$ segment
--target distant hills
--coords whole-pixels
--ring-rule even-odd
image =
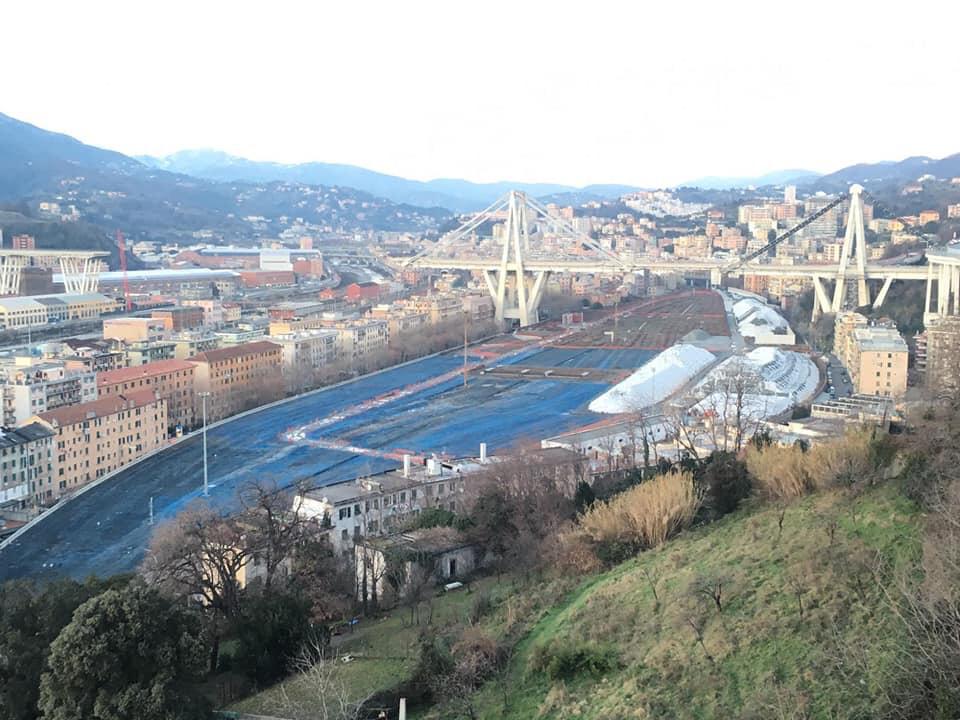
[[[90,228],[60,241],[52,230],[44,233],[57,248],[88,241],[93,231],[104,230],[103,245],[109,247],[114,229],[123,229],[131,239],[192,241],[198,234],[216,242],[255,241],[263,237],[275,237],[296,222],[346,234],[374,230],[437,232],[454,222],[453,213],[482,209],[511,188],[521,189],[542,200],[576,205],[591,201],[612,199],[641,188],[629,185],[603,184],[578,187],[549,183],[477,183],[454,178],[417,181],[349,165],[314,162],[290,165],[253,161],[210,150],[183,151],[163,158],[135,157],[88,145],[66,135],[48,131],[0,113],[0,209],[19,213],[17,225],[36,219],[36,207],[41,200],[56,200],[65,206],[74,205]],[[753,177],[709,176],[683,183],[681,193],[706,196],[699,201],[712,202],[711,194],[732,192],[726,188],[797,184],[808,190],[842,191],[854,181],[895,196],[898,186],[927,174],[942,178],[960,176],[960,153],[940,159],[917,156],[898,161],[856,164],[822,176],[809,170],[787,169]]]
[[[581,188],[559,184],[510,182],[476,183],[461,179],[441,179],[419,181],[386,174],[351,165],[316,162],[293,164],[254,161],[215,150],[185,150],[164,157],[138,156],[138,160],[155,168],[217,181],[242,181],[259,182],[280,181],[355,188],[400,203],[423,206],[439,206],[457,212],[478,210],[492,203],[510,189],[522,190],[536,197],[570,195],[600,199],[613,198],[639,189],[628,185],[592,185]]]
[[[852,165],[818,178],[815,183],[818,189],[834,189],[854,183],[859,183],[867,186],[880,184],[903,183],[914,181],[927,174],[943,179],[960,176],[960,152],[940,159],[936,159],[924,156],[914,156],[898,161],[884,161],[876,163],[864,163]]]
[[[86,223],[106,230],[105,239],[118,227],[134,239],[192,240],[202,230],[205,237],[225,241],[255,241],[260,237],[275,237],[298,218],[312,225],[343,233],[371,230],[432,231],[450,220],[450,211],[439,207],[422,207],[396,203],[357,189],[279,180],[224,182],[163,170],[116,152],[87,145],[69,136],[45,130],[0,113],[0,204],[29,220],[41,200],[55,200],[64,206],[74,205]],[[46,245],[57,249],[61,244]]]
[[[715,176],[708,176],[681,183],[680,187],[695,187],[705,189],[725,190],[736,188],[794,184],[798,185],[813,182],[822,174],[810,170],[796,169],[788,169],[771,172],[757,176],[741,176],[737,177]]]

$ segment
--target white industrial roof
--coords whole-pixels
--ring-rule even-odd
[[[239,276],[236,272],[231,270],[198,268],[187,268],[183,269],[165,269],[130,271],[126,275],[131,282],[147,282],[153,280],[173,280],[180,279],[185,280],[198,279],[229,278]],[[122,282],[123,273],[119,271],[110,271],[99,273],[100,282],[111,283]],[[54,282],[63,282],[63,274],[56,274],[52,277]]]

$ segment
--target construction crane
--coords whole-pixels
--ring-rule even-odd
[[[127,312],[132,311],[132,305],[128,274],[125,242],[122,232],[118,229],[116,232],[116,242],[118,247],[120,262],[120,267],[122,274],[123,289],[125,301],[125,307]]]

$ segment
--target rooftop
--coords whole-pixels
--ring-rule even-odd
[[[422,554],[435,555],[468,546],[472,544],[461,532],[453,528],[445,527],[436,527],[421,530],[417,530],[395,534],[383,537],[364,538],[361,542],[366,545],[381,550],[407,551],[418,555]]]
[[[135,283],[154,281],[175,280],[185,280],[226,279],[238,277],[238,273],[231,270],[199,268],[185,268],[182,269],[132,270],[127,273],[127,281]],[[101,283],[112,285],[122,283],[125,275],[119,271],[107,271],[99,274],[99,279]],[[53,281],[63,283],[63,276],[59,274],[54,274]]]
[[[0,448],[5,448],[19,445],[45,438],[53,436],[54,433],[45,426],[38,422],[34,422],[17,428],[0,427]]]
[[[0,298],[0,308],[10,311],[33,309],[51,305],[89,302],[116,303],[113,299],[98,293],[74,294],[63,293],[57,294],[30,296],[21,296]]]
[[[123,410],[150,405],[158,400],[157,396],[153,390],[142,390],[114,396],[103,398],[90,402],[67,406],[39,414],[38,418],[43,421],[54,425],[65,426],[72,425],[82,421],[115,414]]]
[[[196,368],[194,364],[185,360],[169,359],[151,362],[140,366],[114,369],[98,373],[97,380],[98,386],[127,382],[142,378],[151,377],[184,370],[192,372]]]
[[[900,334],[895,330],[889,328],[875,327],[867,327],[854,330],[853,337],[861,351],[886,352],[908,352],[908,347]]]
[[[247,356],[259,353],[279,351],[282,348],[278,344],[267,341],[254,341],[256,342],[245,343],[233,346],[211,350],[199,353],[191,358],[190,361],[195,362],[220,362]]]

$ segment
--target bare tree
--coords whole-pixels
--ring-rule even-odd
[[[289,567],[296,548],[308,539],[307,535],[313,528],[300,511],[304,498],[303,487],[292,492],[279,486],[273,479],[263,478],[251,481],[242,487],[239,493],[243,509],[238,518],[248,527],[247,538],[252,550],[263,563],[265,570],[263,577],[264,588],[269,591],[281,570]]]
[[[270,711],[300,720],[359,720],[362,716],[364,706],[370,696],[357,697],[352,695],[339,668],[349,657],[341,657],[335,654],[326,655],[322,646],[312,643],[305,647],[292,663],[292,668],[298,676],[292,681],[280,684],[274,707]]]
[[[712,601],[718,613],[723,611],[724,589],[727,580],[722,577],[713,577],[709,578],[703,577],[697,580],[694,585],[695,592]]]
[[[420,610],[422,603],[427,605],[428,613],[426,621],[428,625],[432,622],[432,603],[436,582],[437,560],[435,556],[423,557],[412,563],[406,564],[404,575],[402,582],[397,589],[401,602],[410,608],[410,623],[420,625]]]
[[[207,506],[197,505],[189,509],[170,522],[158,528],[153,537],[142,567],[143,574],[149,581],[178,596],[195,599],[228,619],[236,616],[240,611],[241,572],[252,556],[253,550],[246,541],[244,527],[237,519],[224,518]]]
[[[704,634],[705,628],[705,620],[701,615],[695,614],[687,614],[684,619],[686,625],[693,631],[696,642],[701,648],[706,658],[712,664],[716,663],[713,657],[709,652],[705,644]]]

